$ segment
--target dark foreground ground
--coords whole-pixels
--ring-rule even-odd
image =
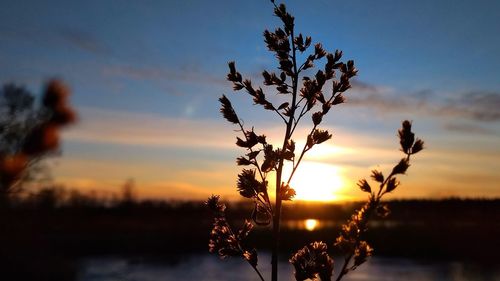
[[[0,280],[74,280],[77,273],[77,262],[80,258],[102,256],[131,256],[152,257],[174,263],[181,255],[206,252],[208,237],[211,226],[211,215],[200,202],[180,203],[150,202],[128,202],[117,204],[111,207],[97,204],[78,204],[59,206],[43,203],[37,204],[17,204],[0,210]],[[468,260],[485,264],[498,265],[498,254],[500,250],[500,200],[465,200],[452,199],[440,201],[389,201],[391,213],[386,220],[374,220],[366,238],[375,249],[376,256],[387,256],[463,260]],[[292,203],[286,205],[283,212],[285,221],[299,221],[312,218],[325,222],[318,230],[310,231],[286,223],[281,235],[283,255],[287,259],[290,254],[309,242],[321,240],[331,245],[339,232],[339,227],[360,204],[326,205]],[[230,219],[235,226],[240,226],[243,219],[250,215],[250,207],[244,204],[231,204],[229,208]],[[270,228],[256,228],[249,240],[258,248],[266,248],[270,242]]]

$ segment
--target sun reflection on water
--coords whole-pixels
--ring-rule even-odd
[[[315,219],[306,219],[304,222],[304,228],[309,231],[313,231],[318,227],[319,221]]]

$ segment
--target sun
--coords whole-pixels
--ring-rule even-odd
[[[293,200],[316,201],[338,201],[343,199],[342,192],[345,185],[342,177],[340,173],[340,168],[334,165],[310,161],[306,161],[301,163],[292,180],[290,186],[297,192]],[[289,175],[291,171],[291,167],[285,165],[284,175]]]

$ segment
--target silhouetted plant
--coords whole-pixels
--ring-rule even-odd
[[[5,198],[19,182],[28,178],[30,173],[39,161],[58,150],[59,144],[59,130],[76,120],[74,111],[68,103],[69,90],[63,83],[57,80],[48,81],[39,107],[34,107],[34,97],[28,92],[24,88],[9,84],[3,87],[0,98],[0,108],[1,112],[0,125],[0,197]]]
[[[406,120],[402,122],[402,127],[398,132],[402,152],[405,156],[394,167],[387,177],[384,177],[383,173],[377,170],[372,170],[371,179],[377,183],[378,188],[373,188],[366,179],[360,180],[357,184],[361,191],[369,193],[369,198],[362,208],[356,211],[347,222],[342,226],[341,231],[334,244],[344,255],[344,259],[342,267],[336,280],[339,281],[348,273],[354,270],[366,261],[373,254],[373,248],[363,239],[368,227],[368,221],[374,215],[384,218],[389,214],[390,210],[386,204],[381,203],[383,196],[395,190],[400,184],[396,177],[398,175],[405,174],[410,165],[410,156],[419,152],[423,149],[423,140],[416,138],[411,129],[412,123]],[[318,277],[322,280],[331,280],[331,274],[327,277],[325,274],[325,268],[332,269],[329,273],[333,272],[333,261],[325,258],[312,260],[307,258],[308,248],[306,247],[294,254],[290,260],[295,269],[295,276],[296,280],[304,280],[308,278],[314,279]],[[322,256],[327,255],[326,244],[321,253]],[[311,246],[318,243],[323,242],[314,242]]]
[[[343,94],[351,87],[350,79],[358,73],[353,61],[341,62],[342,51],[337,50],[333,53],[327,52],[320,43],[316,43],[303,62],[298,62],[299,53],[305,53],[310,49],[312,42],[311,37],[295,33],[294,17],[288,12],[284,4],[277,5],[271,0],[274,7],[274,14],[283,22],[283,27],[272,31],[264,30],[264,40],[269,50],[274,53],[279,64],[279,73],[263,71],[264,86],[275,87],[277,94],[284,99],[278,105],[269,101],[263,89],[252,84],[251,80],[245,78],[237,71],[235,62],[229,62],[228,81],[232,82],[234,91],[244,90],[252,97],[254,104],[273,112],[281,119],[285,127],[282,141],[278,147],[268,142],[265,135],[256,133],[254,126],[250,130],[238,116],[229,99],[224,94],[219,100],[221,104],[220,111],[225,119],[238,127],[241,137],[237,137],[236,145],[246,149],[246,153],[235,160],[239,166],[246,166],[238,176],[237,189],[241,196],[253,200],[254,208],[250,220],[246,220],[241,230],[234,232],[225,217],[226,206],[219,202],[219,196],[212,196],[206,203],[215,214],[215,219],[210,237],[209,250],[223,258],[234,256],[243,258],[252,266],[262,280],[265,280],[257,267],[257,251],[247,245],[245,240],[255,225],[268,225],[272,223],[273,230],[272,265],[272,281],[278,281],[278,258],[281,210],[283,200],[291,200],[296,194],[290,183],[305,154],[315,146],[329,140],[332,136],[329,132],[318,128],[324,117],[332,107],[345,102]],[[409,156],[423,149],[423,141],[414,138],[409,121],[403,121],[403,128],[399,132],[402,149],[406,156],[394,168],[385,180],[381,172],[373,171],[372,177],[380,184],[378,192],[373,191],[366,180],[361,180],[358,184],[363,191],[370,193],[369,202],[357,212],[343,228],[335,243],[345,254],[345,263],[337,279],[340,280],[349,270],[353,270],[364,262],[372,253],[372,249],[362,238],[369,218],[374,211],[382,215],[388,212],[387,207],[380,203],[382,196],[394,190],[399,183],[396,179],[396,174],[404,174],[409,165]],[[293,255],[290,261],[295,268],[295,276],[297,280],[314,279],[331,280],[334,266],[333,259],[327,254],[327,244],[320,242],[313,242]],[[295,134],[297,126],[305,115],[311,115],[311,128],[305,138],[305,144],[296,150]],[[275,203],[271,203],[268,190],[269,173],[276,173],[275,192]],[[324,67],[310,77],[301,75],[305,69],[311,71],[315,63],[323,59],[327,60]],[[290,175],[283,175],[283,168],[286,162],[290,163],[292,168]],[[330,93],[324,93],[323,89],[328,81],[332,85]],[[353,257],[355,262],[349,266]]]

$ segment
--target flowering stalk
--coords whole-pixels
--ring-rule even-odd
[[[410,157],[423,149],[424,142],[420,139],[416,138],[414,134],[411,130],[412,123],[406,120],[402,122],[402,127],[398,132],[402,152],[406,155],[395,165],[387,178],[384,177],[383,173],[377,170],[373,170],[371,176],[372,180],[378,183],[378,190],[373,190],[366,179],[360,180],[357,185],[364,192],[369,193],[369,198],[366,204],[350,218],[348,222],[342,226],[341,234],[337,237],[335,244],[344,254],[344,263],[342,268],[336,281],[340,281],[347,273],[355,269],[366,261],[368,257],[372,255],[373,250],[367,242],[362,240],[364,234],[367,230],[368,220],[375,214],[382,218],[387,216],[390,212],[387,205],[381,203],[382,197],[386,194],[393,192],[400,184],[396,177],[398,175],[405,174],[410,165]]]
[[[207,203],[217,213],[209,244],[211,252],[218,253],[220,257],[240,256],[249,262],[262,280],[264,280],[257,268],[257,253],[255,249],[249,250],[243,246],[243,239],[248,236],[254,225],[268,225],[272,222],[273,231],[272,242],[271,281],[278,281],[278,256],[280,240],[280,229],[282,201],[292,199],[295,195],[295,190],[289,185],[305,154],[315,146],[329,140],[332,136],[329,132],[318,128],[324,117],[332,107],[346,101],[343,95],[351,86],[349,80],[358,73],[353,61],[341,62],[342,52],[337,50],[333,53],[326,52],[320,43],[314,44],[314,49],[300,65],[297,54],[306,52],[311,46],[312,41],[311,37],[295,33],[294,17],[288,13],[285,4],[277,4],[271,0],[274,7],[274,14],[283,22],[283,27],[272,31],[264,30],[264,40],[269,50],[274,53],[279,65],[279,73],[263,71],[264,86],[275,87],[277,94],[285,100],[278,105],[269,101],[262,87],[255,87],[249,79],[244,79],[236,69],[235,62],[229,62],[228,81],[232,82],[234,91],[244,91],[252,97],[254,104],[276,113],[285,125],[284,135],[280,146],[276,148],[266,140],[266,136],[257,134],[253,126],[250,130],[244,127],[244,122],[240,119],[228,98],[224,94],[219,100],[221,104],[220,112],[226,120],[237,126],[243,137],[237,137],[236,145],[245,149],[247,153],[237,158],[237,165],[246,166],[238,176],[237,189],[240,195],[253,201],[254,207],[250,220],[245,221],[245,227],[236,236],[224,217],[225,207],[218,205],[218,197],[212,196]],[[388,208],[380,202],[384,195],[391,192],[399,185],[396,175],[405,173],[409,166],[410,156],[423,149],[423,141],[416,139],[411,131],[411,122],[405,120],[399,133],[400,143],[405,156],[393,169],[386,179],[380,171],[372,170],[372,178],[379,183],[379,189],[374,191],[364,178],[358,184],[361,190],[370,194],[368,201],[344,226],[334,245],[343,251],[345,259],[343,266],[336,280],[341,280],[349,271],[354,270],[372,254],[373,250],[366,241],[362,240],[370,218],[374,212],[384,217],[388,212]],[[327,245],[322,242],[314,242],[302,248],[289,259],[295,269],[295,280],[316,279],[331,280],[333,274],[334,262],[327,252]],[[311,117],[312,126],[305,138],[305,145],[296,153],[295,131],[300,121],[309,113]],[[276,173],[275,191],[276,197],[273,207],[268,192],[268,174]],[[313,68],[315,62],[326,58],[324,68],[319,70],[311,77],[301,75],[302,71]],[[293,169],[287,179],[283,173],[284,163],[290,163]],[[331,92],[327,94],[322,91],[327,82],[331,83]]]
[[[252,98],[254,103],[276,113],[285,126],[282,142],[278,148],[267,142],[265,135],[258,135],[253,128],[250,130],[245,128],[228,98],[224,94],[219,100],[221,104],[221,113],[226,120],[237,126],[243,137],[237,137],[236,145],[247,150],[246,154],[237,158],[237,165],[246,166],[238,176],[237,188],[241,196],[254,200],[254,209],[251,216],[253,223],[260,225],[268,225],[272,222],[273,229],[272,258],[272,281],[278,281],[278,259],[282,200],[291,200],[296,194],[290,183],[304,156],[314,146],[329,140],[332,136],[329,132],[318,128],[323,118],[333,106],[344,102],[343,93],[351,87],[349,80],[356,75],[357,71],[352,60],[345,63],[341,62],[342,52],[337,50],[333,53],[326,52],[320,43],[314,44],[314,49],[300,65],[298,61],[298,53],[305,53],[311,46],[312,38],[295,33],[294,17],[288,13],[285,4],[277,4],[271,0],[274,7],[274,13],[284,25],[274,31],[264,30],[264,40],[269,50],[274,53],[279,65],[279,73],[263,71],[264,86],[275,87],[276,93],[285,100],[275,105],[267,99],[263,89],[259,87],[254,87],[250,79],[244,79],[237,70],[234,62],[229,62],[229,72],[226,79],[232,83],[235,91],[245,90]],[[312,128],[308,134],[304,145],[297,155],[295,151],[296,144],[293,138],[297,127],[302,118],[311,114]],[[275,190],[276,197],[273,207],[268,192],[268,174],[276,173]],[[313,77],[301,76],[302,71],[314,68],[314,63],[324,58],[326,62],[323,69],[318,70]],[[292,164],[292,173],[285,179],[282,169],[287,161]],[[332,84],[331,93],[324,93],[323,88],[328,81]]]
[[[242,244],[254,226],[250,222],[246,220],[242,229],[235,234],[226,219],[225,214],[226,206],[219,201],[220,197],[216,195],[212,195],[206,202],[206,205],[214,212],[214,219],[213,228],[210,234],[209,247],[209,251],[216,254],[223,259],[227,258],[231,256],[236,257],[241,257],[249,263],[258,275],[261,280],[264,281],[264,279],[257,267],[257,253],[255,249],[248,249]]]
[[[401,149],[405,156],[395,165],[387,178],[384,177],[383,173],[377,170],[373,170],[371,177],[374,181],[378,183],[378,190],[372,188],[366,179],[360,180],[356,185],[364,192],[369,193],[369,199],[360,210],[356,211],[342,228],[340,234],[336,239],[334,245],[344,254],[344,261],[341,269],[336,281],[340,281],[345,275],[352,271],[365,262],[373,254],[373,248],[362,238],[367,230],[369,220],[374,214],[385,218],[390,212],[387,205],[381,203],[382,197],[387,194],[393,192],[400,184],[396,177],[398,175],[405,174],[410,165],[410,156],[420,152],[423,148],[424,141],[417,139],[411,129],[411,122],[407,121],[402,121],[402,127],[398,132],[400,141]],[[333,273],[333,260],[328,256],[326,244],[319,242],[314,243],[301,249],[291,257],[290,262],[294,265],[295,271],[295,277],[297,281],[301,281],[308,278],[314,280],[318,278],[323,281],[331,280]],[[311,247],[315,249],[315,254],[311,255]],[[319,243],[323,246],[319,247],[313,247]]]

